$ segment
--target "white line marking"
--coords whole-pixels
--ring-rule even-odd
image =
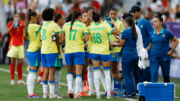
[[[5,69],[1,68],[0,67],[0,71],[2,71],[10,73],[10,70]],[[126,98],[121,98],[129,101],[137,101],[137,100]],[[67,84],[63,83],[59,83],[59,84],[65,86],[69,86]],[[22,73],[24,74],[22,75],[27,77],[27,74]],[[105,92],[100,92],[102,94]],[[17,74],[17,72],[14,73]],[[37,76],[36,79],[38,78]],[[1,92],[1,91],[0,90],[0,92]]]

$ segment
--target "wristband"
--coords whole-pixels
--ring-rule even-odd
[[[118,72],[123,74],[123,71],[120,71]]]

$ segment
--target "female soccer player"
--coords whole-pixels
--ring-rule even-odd
[[[112,46],[110,47],[111,51],[110,49],[111,55],[111,61],[110,59],[111,63],[111,68],[113,75],[113,82],[115,82],[115,80],[116,76],[114,76],[118,74],[118,64],[120,56],[121,48],[119,47],[114,47]],[[121,21],[116,18],[117,16],[117,9],[113,7],[111,7],[109,11],[109,14],[108,14],[110,18],[114,20],[116,25],[118,29],[121,33],[124,31],[124,25]],[[111,43],[115,42],[119,42],[119,40],[115,37],[117,36],[111,35],[110,38],[110,42],[113,42]],[[110,24],[106,21],[103,23],[108,24]],[[114,88],[113,86],[112,88]]]
[[[22,69],[24,54],[24,48],[23,43],[24,45],[24,39],[23,35],[24,25],[22,21],[20,19],[20,15],[18,14],[17,13],[14,17],[14,21],[10,23],[7,25],[7,29],[6,34],[9,34],[10,32],[10,38],[9,47],[8,51],[7,56],[10,57],[11,61],[10,71],[11,79],[11,85],[14,85],[15,68],[16,58],[18,61],[17,69],[18,75],[18,80],[17,84],[25,84],[25,83],[22,79],[22,75],[23,71]]]
[[[72,87],[73,74],[72,76],[73,68],[73,64],[75,64],[76,68],[76,85],[75,94],[74,98],[79,98],[79,95],[78,95],[80,87],[82,83],[82,72],[83,66],[85,63],[84,43],[85,42],[89,40],[89,38],[88,34],[89,34],[87,30],[86,25],[80,22],[81,18],[81,15],[79,11],[75,10],[72,13],[72,17],[71,22],[65,23],[65,24],[62,29],[61,37],[61,41],[66,41],[65,46],[65,57],[67,65],[68,71],[67,77],[68,85],[68,90],[70,98],[74,97],[73,96]],[[82,39],[83,37],[84,35],[84,39]]]
[[[125,79],[126,93],[127,97],[130,98],[135,97],[131,94],[133,94],[135,90],[134,82],[132,76],[132,72],[135,65],[137,64],[138,60],[137,49],[136,47],[137,37],[134,21],[132,17],[129,17],[125,19],[125,23],[126,31],[125,29],[122,33],[122,36],[120,42],[121,43],[114,43],[114,45],[121,47],[123,47],[122,56],[122,66],[124,81]]]
[[[84,45],[85,49],[85,64],[83,68],[82,75],[82,84],[80,90],[80,95],[83,96],[92,96],[87,94],[83,91],[84,86],[85,76],[85,75],[87,71],[87,67],[88,67],[90,61],[88,49],[89,43],[88,45],[89,40],[87,43],[86,41]],[[88,16],[86,12],[82,12],[81,15],[81,22],[85,24],[87,27],[88,21]]]
[[[28,61],[30,65],[29,73],[27,77],[27,84],[28,94],[28,98],[41,98],[38,96],[34,93],[33,94],[35,79],[36,75],[38,71],[39,66],[42,66],[40,65],[41,57],[41,52],[40,47],[41,49],[40,34],[41,26],[37,24],[36,23],[38,18],[37,17],[37,13],[33,11],[30,9],[28,9],[27,14],[28,17],[26,17],[26,21],[29,22],[28,28],[26,29],[28,32],[29,41],[30,41],[27,51],[27,55]]]
[[[88,69],[88,77],[89,89],[90,87],[88,95],[93,95],[93,77],[94,79],[93,74],[93,68],[92,63],[90,58],[90,61]],[[87,26],[90,26],[95,24],[95,23],[92,18],[93,14],[91,13],[96,11],[95,10],[94,7],[88,7],[87,9],[88,19]],[[100,66],[100,79],[104,89],[106,93],[102,95],[107,95],[106,85],[105,80],[105,76],[104,71],[102,66]],[[90,50],[91,46],[91,41],[90,43],[91,39],[90,37],[88,42],[87,40],[88,46],[88,50],[90,53],[91,48]],[[102,19],[101,22],[102,23],[103,23]]]
[[[54,90],[55,88],[54,83],[55,85],[54,79],[55,71],[59,64],[58,63],[58,56],[60,55],[60,51],[59,34],[60,33],[59,26],[54,22],[55,18],[55,14],[54,9],[50,8],[47,8],[43,10],[42,15],[43,20],[44,20],[41,32],[42,42],[41,54],[42,66],[44,69],[44,75],[42,80],[43,86],[43,98],[48,98],[48,91],[47,93],[48,84],[47,86],[48,82],[46,81],[50,81],[49,82],[50,95],[49,98],[62,98],[62,97],[55,95]],[[54,32],[55,34],[55,35],[53,34]]]
[[[151,32],[151,35],[150,44],[147,48],[148,51],[151,50],[151,56],[150,54],[151,59],[150,60],[151,78],[151,82],[158,82],[158,70],[160,65],[161,65],[163,77],[164,78],[164,82],[170,82],[170,76],[169,78],[170,68],[170,57],[175,49],[179,42],[178,40],[170,31],[163,28],[162,29],[163,21],[162,14],[160,13],[153,19],[153,23],[155,30]],[[173,40],[174,42],[172,50],[169,51],[169,40]]]
[[[111,98],[111,85],[110,68],[110,59],[109,42],[109,35],[114,34],[119,35],[119,32],[117,26],[116,27],[115,23],[113,19],[111,23],[115,26],[115,29],[112,29],[109,25],[101,23],[101,18],[99,14],[94,12],[93,13],[93,17],[92,17],[95,23],[95,24],[88,27],[88,30],[90,34],[91,39],[92,39],[91,43],[90,57],[91,57],[94,69],[94,81],[96,90],[97,98],[99,99],[101,98],[99,89],[100,65],[101,61],[104,68],[105,77],[107,93],[107,97],[108,99]]]
[[[55,94],[61,97],[62,97],[62,95],[58,93],[59,84],[60,82],[60,78],[62,71],[61,72],[61,67],[63,67],[63,57],[61,53],[58,58],[60,58],[58,60],[59,64],[57,68],[56,69],[54,79],[55,77]],[[65,22],[64,16],[60,14],[57,14],[55,17],[55,21],[58,25],[61,32],[61,28],[64,24],[64,20]],[[60,51],[62,54],[62,49],[61,45],[60,46]],[[61,44],[64,42],[62,42],[60,40],[60,44]],[[60,38],[60,33],[59,36]]]

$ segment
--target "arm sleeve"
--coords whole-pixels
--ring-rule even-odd
[[[111,28],[109,24],[106,24],[105,27],[107,31],[107,33],[111,34],[109,35],[111,36],[114,29],[115,28]]]
[[[83,27],[84,31],[83,29],[83,35],[88,34],[89,34],[88,29],[84,24]]]
[[[7,25],[7,29],[11,27],[12,23],[10,23]]]
[[[122,38],[123,40],[127,39],[129,35],[128,36],[128,32],[127,34],[125,30],[122,34],[121,40]]]
[[[53,30],[55,34],[59,34],[60,32],[59,27],[56,23],[53,28],[55,30]]]
[[[168,38],[172,40],[174,37],[174,36],[169,30],[168,32]]]

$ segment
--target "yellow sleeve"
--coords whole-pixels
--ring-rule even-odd
[[[55,23],[53,27],[53,31],[55,34],[59,34],[60,32],[59,26],[56,24]]]
[[[120,23],[120,27],[119,30],[121,33],[125,30],[124,25],[121,21]]]
[[[89,34],[88,28],[84,25],[83,27],[84,31],[83,29],[83,35],[88,34]]]
[[[112,27],[108,24],[105,25],[107,33],[109,33],[109,35],[112,35],[112,33],[114,29],[115,28],[110,28]]]
[[[40,25],[35,24],[33,27],[33,30],[36,32],[40,32],[42,26]]]

